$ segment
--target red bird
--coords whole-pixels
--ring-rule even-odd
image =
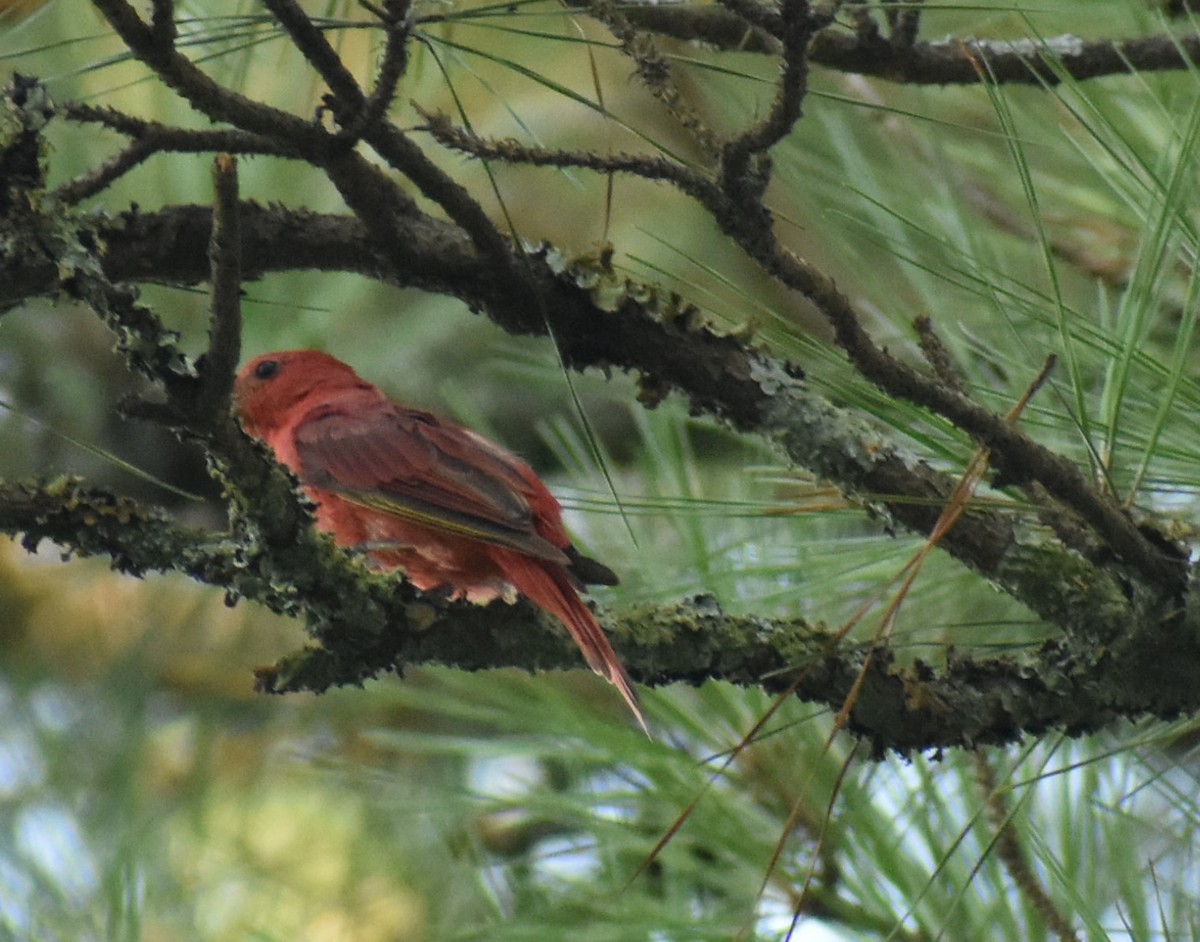
[[[362,549],[381,568],[402,568],[410,581],[422,591],[448,586],[453,596],[480,603],[520,593],[563,622],[592,669],[616,686],[644,730],[648,731],[633,684],[593,615],[577,594],[587,583],[616,584],[618,578],[606,567],[574,549],[562,523],[560,505],[528,465],[481,435],[427,413],[398,405],[336,358],[314,349],[271,353],[254,358],[238,373],[233,394],[246,432],[267,442],[279,461],[297,474],[307,495],[316,503],[316,524],[344,547]]]

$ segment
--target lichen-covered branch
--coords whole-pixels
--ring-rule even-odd
[[[176,571],[304,620],[317,644],[260,673],[264,690],[322,689],[411,663],[445,662],[464,668],[577,666],[570,640],[526,605],[480,608],[422,596],[402,581],[373,574],[315,533],[293,480],[241,432],[225,407],[239,340],[238,285],[268,271],[310,268],[347,271],[456,296],[512,333],[554,337],[565,365],[634,371],[647,404],[678,391],[694,410],[771,441],[786,458],[868,501],[879,517],[923,535],[934,526],[955,482],[812,390],[799,367],[714,328],[695,309],[619,279],[602,264],[574,263],[547,246],[531,252],[508,241],[471,193],[435,164],[387,114],[406,65],[407,4],[392,0],[380,11],[388,40],[374,89],[367,93],[295,0],[266,1],[304,62],[330,86],[324,102],[337,131],[227,89],[177,49],[172,2],[156,0],[148,22],[123,0],[94,0],[134,55],[200,113],[226,127],[201,132],[165,127],[102,109],[71,108],[75,119],[103,125],[132,139],[118,156],[53,193],[45,191],[42,127],[55,113],[36,82],[13,83],[0,139],[0,312],[31,297],[70,296],[88,305],[114,332],[130,367],[156,382],[166,401],[140,409],[204,445],[232,510],[229,533],[203,533],[71,479],[0,486],[0,529],[34,543],[47,538],[76,553],[107,554],[125,572]],[[1060,505],[1084,536],[1061,542],[1020,515],[971,510],[938,545],[1060,629],[1058,638],[1024,660],[948,657],[945,665],[897,664],[889,651],[839,646],[832,632],[799,619],[734,617],[706,598],[625,612],[607,621],[633,676],[646,683],[697,682],[712,676],[781,691],[794,681],[799,695],[839,708],[856,689],[851,726],[885,750],[1007,741],[1056,726],[1079,733],[1120,718],[1200,709],[1193,667],[1200,662],[1200,630],[1186,560],[1166,539],[1145,530],[1069,463],[971,400],[940,365],[932,377],[875,345],[853,304],[828,275],[783,247],[763,195],[771,176],[770,152],[800,121],[810,67],[841,42],[874,49],[901,75],[935,48],[918,40],[918,11],[893,9],[886,40],[864,10],[852,37],[837,33],[803,0],[768,6],[749,0],[726,0],[719,14],[736,18],[744,35],[773,35],[781,67],[774,100],[764,115],[718,145],[711,174],[670,158],[585,154],[483,140],[426,115],[433,138],[481,158],[628,174],[668,182],[700,203],[734,244],[780,284],[813,300],[855,368],[882,389],[942,415],[988,449],[1006,477]],[[231,161],[218,165],[216,210],[189,206],[112,217],[83,210],[80,203],[156,152],[211,147],[307,161],[332,181],[354,216],[323,215],[238,201]],[[193,364],[130,284],[147,280],[214,284],[212,339],[203,364]],[[689,127],[690,104],[678,102],[666,61],[638,30],[633,10],[595,0],[589,8],[613,29],[645,81]],[[1003,75],[1009,53],[1035,81],[1054,78],[1039,49],[999,51],[960,43],[962,61]],[[445,218],[432,216],[396,180],[404,176]]]
[[[573,263],[548,250],[527,260],[550,321],[512,296],[498,293],[486,275],[493,270],[464,247],[458,264],[448,264],[453,246],[441,242],[441,271],[386,270],[398,284],[409,280],[462,296],[514,333],[544,334],[548,325],[560,339],[560,350],[568,365],[615,367],[638,371],[655,389],[682,391],[695,409],[719,417],[742,431],[763,434],[777,442],[791,460],[813,470],[852,493],[895,495],[883,503],[896,522],[919,533],[929,533],[954,482],[892,447],[861,422],[839,412],[806,387],[795,370],[706,325],[698,312],[658,300],[652,291],[621,286],[606,272]],[[972,568],[997,581],[1036,610],[1053,619],[1064,612],[1081,611],[1065,586],[1046,568],[1029,570],[1008,561],[1020,542],[1012,520],[997,514],[970,514],[946,537],[942,546]],[[128,330],[138,309],[131,299],[94,274],[86,283],[96,290],[86,298],[112,322]],[[250,257],[262,236],[259,225],[273,236],[295,230],[276,214],[253,208],[242,216],[243,250]],[[125,259],[136,265],[141,252],[121,245],[130,230],[119,224],[106,234],[105,264],[111,266]],[[184,374],[168,336],[152,346],[163,351],[151,375]],[[1089,617],[1079,621],[1101,638],[1121,628],[1123,618]],[[191,220],[205,235],[211,219],[193,214]],[[1095,574],[1084,582],[1095,587],[1114,577]],[[152,321],[133,330],[156,334]],[[48,294],[62,289],[52,280],[43,286]],[[53,259],[47,259],[46,272],[61,271]],[[156,225],[140,226],[138,233],[155,234]],[[68,259],[83,251],[78,245],[66,251]],[[204,277],[206,266],[191,271],[196,279]]]
[[[725,232],[752,258],[783,283],[811,299],[833,325],[839,342],[862,373],[890,394],[904,396],[945,415],[991,450],[1005,468],[1019,468],[1096,528],[1118,554],[1169,591],[1178,589],[1182,572],[1178,557],[1143,536],[1119,506],[1089,485],[1072,465],[1036,446],[1011,426],[880,351],[860,327],[857,313],[828,277],[791,254],[776,241],[773,217],[761,200],[771,169],[764,151],[794,124],[803,98],[810,36],[825,21],[811,13],[806,0],[791,0],[782,7],[781,24],[784,51],[778,94],[770,113],[724,146],[716,193],[696,186],[695,193]],[[134,52],[165,81],[211,118],[230,121],[246,131],[278,136],[324,169],[379,244],[403,264],[412,249],[395,239],[395,219],[417,213],[410,199],[366,161],[317,127],[302,134],[292,116],[220,87],[175,50],[171,31],[147,26],[123,0],[97,0],[98,6]],[[548,332],[551,307],[531,279],[532,267],[496,241],[500,238],[473,198],[436,168],[389,122],[381,122],[363,131],[363,137],[445,209],[497,269],[490,276],[496,292],[481,305],[494,310],[493,298],[516,298],[539,323],[530,333]],[[330,84],[344,122],[362,113],[366,98],[324,37],[293,0],[268,0],[271,9],[308,60]]]
[[[9,489],[1,501],[3,529],[55,540],[80,552],[107,552],[123,570],[177,569],[305,620],[322,647],[295,655],[262,676],[267,689],[320,688],[352,681],[398,664],[438,660],[470,669],[511,663],[529,667],[566,666],[576,657],[565,638],[535,619],[528,609],[449,607],[436,632],[407,629],[443,611],[438,602],[419,598],[403,584],[368,575],[313,534],[291,490],[291,483],[252,443],[229,428],[209,438],[209,446],[234,470],[237,493],[254,495],[238,512],[254,525],[236,537],[183,532],[158,515],[134,513],[129,504],[82,492],[77,484],[44,493]],[[1112,652],[1118,636],[1137,637],[1136,625],[1161,626],[1162,613],[1130,607],[1121,587],[1074,555],[1036,544],[1023,547],[1004,518],[970,514],[950,536],[957,553],[1028,601],[1041,599],[1045,615],[1063,626],[1072,646],[1047,651],[1059,673],[1070,663],[1069,677],[1044,681],[1030,665],[964,662],[961,675],[922,678],[931,695],[914,715],[900,707],[912,692],[878,652],[855,714],[856,729],[871,735],[879,746],[903,749],[978,740],[994,741],[1055,724],[1088,729],[1108,721],[1119,707],[1108,702],[1092,652]],[[642,349],[646,367],[692,394],[696,403],[743,427],[775,435],[787,451],[852,489],[925,495],[926,501],[898,501],[891,511],[910,526],[930,526],[950,482],[893,451],[856,420],[837,414],[779,365],[704,327],[695,312],[666,310],[628,296],[608,312],[596,304],[594,276],[546,253],[571,353],[578,361],[614,363]],[[727,618],[711,603],[704,603],[702,619],[687,604],[628,615],[615,626],[618,643],[636,676],[650,683],[720,676],[742,683],[759,683],[766,674],[789,667],[806,667],[800,694],[838,705],[862,663],[858,653],[826,652],[829,636],[799,622]],[[1156,702],[1181,702],[1168,685],[1159,685]],[[597,329],[597,318],[616,319],[622,330]],[[1095,685],[1090,701],[1079,698],[1073,685]],[[122,308],[107,316],[128,327],[129,310]],[[111,303],[110,292],[96,292],[96,302]]]
[[[761,201],[765,175],[757,188],[745,180],[753,174],[742,161],[742,176],[732,175],[719,187],[711,185],[704,177],[678,165],[673,172],[655,167],[656,178],[672,182],[707,207],[732,239],[770,274],[811,300],[833,326],[836,339],[862,374],[889,394],[903,397],[945,416],[994,453],[993,461],[1011,476],[1019,475],[1021,483],[1036,481],[1095,528],[1119,555],[1169,592],[1180,591],[1184,574],[1181,551],[1145,536],[1119,504],[1092,486],[1073,463],[1041,446],[997,415],[990,412],[935,378],[924,375],[877,346],[863,327],[853,304],[828,275],[786,250],[775,237],[773,219]],[[471,153],[478,149],[499,159],[538,162],[581,167],[589,165],[570,154],[529,151],[511,143],[477,143],[471,135],[449,131],[440,119],[431,125],[442,139]],[[606,169],[636,172],[637,161],[619,156],[607,159]]]
[[[837,70],[878,77],[905,84],[977,84],[982,80],[975,65],[986,61],[989,80],[1002,84],[1054,86],[1066,76],[1079,80],[1147,72],[1185,70],[1200,62],[1200,36],[1194,34],[1176,35],[1165,34],[1121,40],[1085,40],[1075,36],[1061,36],[1044,39],[999,40],[960,38],[903,45],[879,37],[876,42],[864,43],[859,36],[827,29],[814,40],[811,49],[812,63]]]
[[[214,161],[213,170],[214,192],[214,208],[209,253],[212,275],[212,305],[209,348],[204,355],[203,389],[197,403],[197,412],[201,417],[229,412],[234,379],[241,356],[241,257],[242,253],[239,209],[237,163],[231,155],[221,154]]]
[[[506,666],[535,670],[579,667],[579,654],[561,628],[527,604],[478,606],[422,596],[401,580],[372,574],[306,525],[296,530],[295,499],[276,505],[269,494],[290,482],[260,454],[266,474],[260,513],[273,516],[280,532],[262,543],[186,528],[127,499],[96,491],[71,477],[44,484],[0,484],[0,532],[22,535],[27,548],[48,539],[79,555],[108,555],[117,569],[138,577],[154,571],[177,571],[305,621],[321,646],[300,651],[258,674],[266,691],[321,690],[410,664],[443,663],[471,671]],[[939,671],[919,663],[899,668],[886,650],[875,650],[852,715],[852,730],[869,738],[877,751],[911,752],[922,749],[1005,742],[1059,726],[1075,734],[1099,729],[1118,717],[1136,718],[1148,712],[1200,709],[1200,690],[1182,670],[1160,671],[1155,650],[1140,658],[1077,658],[1068,645],[1047,644],[1028,662],[1003,657],[984,661],[955,657]],[[797,678],[796,695],[839,708],[864,665],[866,652],[854,646],[833,647],[833,631],[802,620],[729,615],[707,596],[668,605],[637,608],[604,619],[631,674],[643,683],[701,682],[712,677],[781,691]],[[1194,639],[1175,656],[1199,657]]]
[[[1018,40],[959,37],[929,41],[915,40],[911,28],[895,30],[885,38],[878,28],[849,30],[837,23],[817,33],[810,46],[810,62],[816,66],[913,85],[978,84],[981,80],[976,64],[987,61],[991,79],[1002,84],[1057,85],[1065,75],[1080,81],[1145,72],[1182,71],[1200,63],[1200,36],[1193,33],[1151,35],[1118,40],[1090,40],[1070,35]],[[779,55],[781,26],[777,14],[773,18],[749,0],[724,0],[722,7],[644,3],[624,5],[623,14],[637,29],[683,40],[701,42],[723,50]],[[587,7],[587,0],[572,0],[573,7]]]

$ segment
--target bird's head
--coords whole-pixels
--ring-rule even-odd
[[[243,426],[249,434],[264,437],[294,418],[293,409],[317,393],[325,394],[367,385],[348,365],[321,351],[315,350],[293,350],[263,354],[249,361],[237,375],[234,385],[234,398]]]

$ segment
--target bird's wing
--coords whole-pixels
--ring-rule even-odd
[[[564,550],[537,532],[530,498],[537,498],[519,459],[471,431],[439,420],[430,414],[374,399],[364,402],[335,400],[316,407],[295,427],[295,444],[302,483],[332,491],[348,501],[440,531],[509,547],[535,557],[566,565],[570,563]]]

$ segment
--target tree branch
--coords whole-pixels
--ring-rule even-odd
[[[328,101],[343,127],[357,129],[361,135],[394,169],[408,177],[427,197],[437,203],[471,237],[479,251],[502,267],[519,283],[520,277],[510,246],[468,191],[430,161],[415,143],[392,124],[382,120],[364,121],[370,109],[368,100],[326,39],[295,0],[264,0],[306,59],[329,84],[333,94]],[[358,179],[372,166],[348,152],[341,160],[327,161],[322,165],[349,204],[386,246],[394,238],[387,219],[379,214],[376,203],[377,197],[364,199],[359,196]],[[395,188],[382,176],[373,189]],[[395,70],[403,64],[397,59],[388,68]],[[339,140],[349,144],[353,137]]]
[[[195,130],[171,127],[155,122],[142,120],[110,108],[68,103],[63,110],[67,119],[83,123],[96,123],[128,136],[133,140],[129,145],[104,163],[58,188],[54,195],[65,204],[72,205],[100,192],[152,155],[165,152],[261,154],[298,158],[301,154],[294,148],[263,136],[233,129],[209,130]]]
[[[442,609],[389,581],[366,575],[314,534],[297,506],[290,480],[240,433],[219,430],[209,436],[209,447],[228,464],[239,494],[255,495],[238,509],[250,526],[241,542],[191,536],[191,544],[153,524],[153,541],[90,529],[78,534],[44,504],[45,496],[8,503],[5,529],[56,539],[82,552],[108,551],[127,571],[174,567],[293,615],[302,614],[323,648],[297,655],[263,677],[266,688],[289,689],[350,682],[398,663],[443,659],[470,669],[505,664],[545,666],[576,662],[566,639],[543,626],[531,654],[516,654],[530,639],[515,627],[529,618],[528,608],[457,609],[453,627],[407,633],[404,626]],[[902,750],[981,739],[992,741],[1057,724],[1093,729],[1113,716],[1110,690],[1095,673],[1127,646],[1180,635],[1180,629],[1164,635],[1165,615],[1145,599],[1131,607],[1126,587],[1072,554],[1047,546],[1020,544],[1002,517],[975,513],[964,518],[945,541],[961,557],[1064,628],[1065,644],[1044,651],[1058,673],[1039,690],[1041,672],[1003,662],[967,663],[962,676],[919,678],[930,698],[914,717],[902,706],[911,692],[878,651],[855,715],[856,728],[888,747]],[[795,459],[851,489],[907,496],[888,505],[896,518],[917,529],[929,529],[952,482],[892,450],[856,420],[840,415],[781,366],[702,326],[693,311],[667,311],[629,296],[606,312],[577,281],[596,286],[596,271],[579,271],[546,253],[537,267],[556,272],[546,286],[573,364],[638,362],[656,378],[687,391],[694,403],[742,428],[770,435]],[[749,685],[776,671],[805,668],[801,694],[837,705],[853,683],[862,652],[826,659],[827,632],[811,636],[806,624],[755,619],[728,620],[707,602],[712,619],[700,623],[689,606],[630,617],[628,630],[616,634],[635,676],[650,682],[720,676]],[[1153,680],[1154,702],[1177,708],[1194,685],[1165,683],[1162,668],[1141,658]],[[112,519],[106,500],[93,500],[74,489],[60,504],[82,510],[72,523]],[[1130,712],[1143,708],[1150,686],[1139,688],[1128,675],[1122,681]],[[110,304],[109,294],[92,286],[93,303]],[[127,319],[102,309],[106,317],[128,330]],[[145,548],[165,544],[167,555],[154,557]],[[689,647],[701,660],[678,660]],[[401,602],[424,605],[408,615]]]
[[[291,480],[244,436],[244,446],[264,476],[254,481],[260,518],[271,522],[277,532],[257,543],[185,528],[129,500],[87,488],[79,479],[64,478],[48,484],[0,484],[0,531],[22,535],[27,549],[46,538],[80,555],[107,554],[119,571],[138,576],[154,571],[178,571],[292,617],[302,617],[322,647],[303,650],[258,673],[260,686],[267,691],[322,690],[410,664],[445,663],[467,671],[514,665],[531,671],[580,667],[578,651],[558,625],[529,604],[476,606],[421,595],[401,580],[372,574],[297,517]],[[1099,729],[1117,718],[1200,710],[1200,689],[1192,680],[1190,667],[1200,655],[1195,638],[1176,633],[1141,656],[1078,657],[1069,645],[1048,643],[1027,662],[1002,657],[979,661],[954,655],[940,673],[921,663],[899,666],[887,650],[874,651],[851,718],[851,730],[870,739],[877,753],[1008,742],[1058,726],[1075,735]],[[645,607],[604,619],[631,674],[643,683],[700,682],[714,677],[778,692],[799,675],[797,696],[839,708],[864,668],[866,650],[834,646],[834,632],[801,620],[727,615],[711,597],[697,597],[671,605]],[[1171,648],[1177,668],[1163,670],[1163,647]],[[273,499],[281,489],[290,496],[280,505]]]
[[[929,533],[954,482],[891,447],[865,425],[839,412],[805,387],[794,368],[747,349],[739,339],[714,332],[693,309],[680,310],[631,285],[614,294],[610,273],[569,261],[548,250],[529,258],[529,268],[548,320],[511,295],[497,291],[491,268],[459,241],[459,259],[441,238],[427,252],[440,259],[437,269],[417,272],[388,266],[369,255],[351,256],[372,274],[399,284],[415,284],[460,296],[514,334],[541,335],[553,328],[566,364],[579,370],[591,366],[636,370],[658,390],[676,389],[688,397],[694,410],[709,413],[744,432],[763,434],[777,442],[790,459],[854,493],[895,496],[881,503],[897,522],[921,534]],[[1011,551],[1019,545],[1011,523],[996,515],[976,514],[961,520],[942,546],[972,568],[997,581],[1051,619],[1071,607],[1053,576],[1042,582],[1018,561],[1006,572]],[[100,259],[115,279],[127,277],[144,264],[143,254],[175,245],[177,258],[160,258],[164,269],[197,281],[205,277],[202,255],[193,251],[212,225],[209,210],[167,211],[169,220],[187,222],[194,230],[189,238],[163,238],[155,216],[139,216],[101,228],[96,241],[109,247]],[[243,210],[243,238],[246,257],[258,257],[261,247],[283,267],[295,267],[304,247],[289,252],[293,239],[308,232],[306,213],[290,220],[281,213],[250,206]],[[45,259],[41,292],[61,291],[58,261]],[[351,221],[323,218],[323,224],[352,235],[357,229]],[[73,258],[80,248],[62,243],[64,257]],[[1115,632],[1118,624],[1101,619],[1093,624]],[[160,376],[183,367],[158,367]],[[113,320],[123,326],[130,314]]]
[[[857,313],[828,277],[791,255],[775,239],[772,217],[760,201],[769,173],[769,161],[748,162],[797,119],[803,95],[807,40],[813,27],[805,0],[789,0],[784,9],[784,64],[776,104],[766,119],[727,146],[722,158],[720,198],[705,190],[698,196],[726,232],[768,272],[814,301],[833,325],[839,341],[861,372],[888,393],[905,397],[940,412],[992,450],[1006,468],[1020,468],[1095,527],[1117,553],[1168,590],[1179,590],[1181,561],[1142,534],[1120,507],[1090,486],[1072,464],[1036,446],[1007,423],[879,351],[858,324]],[[121,0],[96,0],[134,52],[211,117],[252,122],[243,129],[264,132],[264,112],[286,141],[293,118],[220,88],[172,49],[163,49],[162,29],[149,30]],[[356,154],[327,148],[328,135],[319,132],[303,146],[329,175],[380,243],[398,254],[408,251],[391,239],[397,209],[416,212],[396,188]],[[529,303],[528,265],[517,266],[508,250],[494,244],[497,233],[479,220],[483,210],[438,171],[429,179],[427,158],[411,152],[411,143],[390,125],[383,125],[379,136],[414,180],[466,226],[477,246],[502,267],[504,278],[492,278],[505,294],[518,294],[523,305]],[[351,112],[359,113],[366,99],[320,33],[291,0],[269,0],[269,5]],[[528,306],[542,323],[523,332],[542,333],[550,307],[536,303]],[[373,131],[366,139],[380,147]],[[463,198],[474,208],[463,209]]]
[[[587,7],[593,16],[607,27],[617,40],[623,53],[633,62],[636,73],[649,92],[658,99],[681,126],[689,132],[704,152],[715,152],[719,147],[717,137],[680,93],[672,77],[671,65],[647,35],[637,32],[620,7],[611,0],[588,0]]]
[[[707,207],[727,234],[770,274],[812,301],[832,325],[837,341],[862,374],[886,393],[903,397],[944,416],[994,452],[994,461],[1021,483],[1035,481],[1091,524],[1118,554],[1168,592],[1181,592],[1184,572],[1182,552],[1141,532],[1122,506],[1092,486],[1073,463],[1043,447],[1005,421],[934,378],[926,377],[878,347],[864,329],[853,305],[828,276],[779,245],[773,230],[773,218],[760,199],[767,180],[764,174],[755,184],[753,167],[745,165],[752,151],[731,150],[721,188],[686,168],[655,158],[647,167],[656,177],[673,183]],[[486,144],[465,133],[447,131],[445,120],[434,120],[429,127],[439,137],[470,152],[481,151],[516,162],[538,162],[568,166],[594,166],[570,153],[537,151],[505,142]],[[637,158],[619,155],[606,158],[605,169],[636,172],[643,166]],[[777,106],[789,115],[800,99],[786,106],[782,85],[788,78],[784,75]],[[734,160],[743,169],[739,178],[729,164]],[[769,116],[766,120],[772,128],[781,120]],[[768,135],[761,143],[769,144],[774,136]]]
[[[789,460],[874,501],[873,508],[920,534],[929,532],[954,484],[806,386],[801,370],[706,325],[698,312],[545,248],[526,257],[506,240],[470,194],[433,163],[385,114],[404,69],[403,5],[388,3],[391,32],[375,91],[368,97],[294,0],[266,0],[296,46],[329,85],[338,133],[223,88],[176,49],[173,3],[156,0],[148,24],[123,0],[94,0],[131,50],[198,111],[235,129],[187,133],[99,110],[75,112],[135,139],[118,158],[44,199],[40,128],[53,112],[29,82],[9,90],[19,129],[2,143],[1,235],[15,249],[0,260],[0,311],[28,297],[66,294],[86,302],[114,331],[131,367],[162,384],[179,431],[201,438],[229,487],[232,533],[204,534],[67,478],[48,485],[0,485],[0,530],[24,534],[28,546],[49,538],[79,553],[107,553],[123,571],[176,570],[305,620],[318,644],[260,675],[265,690],[324,689],[400,665],[445,660],[470,670],[510,663],[532,668],[578,664],[568,639],[525,605],[483,609],[425,598],[398,580],[372,575],[314,531],[292,479],[241,433],[224,407],[237,351],[237,284],[267,271],[309,267],[347,270],[457,296],[514,334],[553,335],[567,367],[637,370],[648,399],[677,389],[694,409],[772,441]],[[942,540],[942,547],[1059,627],[1063,636],[1023,661],[950,658],[944,669],[896,664],[889,650],[836,649],[834,634],[799,620],[731,617],[706,598],[631,612],[612,627],[634,676],[651,683],[720,677],[777,691],[799,674],[799,695],[839,707],[859,682],[851,724],[882,750],[1007,741],[1057,725],[1081,733],[1120,717],[1200,708],[1192,667],[1200,661],[1199,609],[1185,591],[1186,561],[1166,540],[1147,534],[1068,463],[941,381],[894,359],[867,335],[851,302],[827,275],[781,247],[762,196],[771,172],[767,151],[799,121],[810,61],[833,36],[801,0],[786,0],[778,12],[745,0],[726,0],[726,7],[781,38],[782,72],[771,111],[724,146],[716,179],[671,161],[618,155],[592,165],[576,154],[457,138],[476,157],[507,150],[506,159],[627,172],[670,182],[705,206],[727,235],[768,273],[818,304],[856,368],[882,389],[941,413],[993,451],[1010,477],[1015,469],[1080,514],[1117,555],[1086,558],[997,513],[971,512]],[[325,216],[238,203],[228,166],[218,177],[218,212],[193,206],[113,218],[63,208],[106,185],[154,151],[220,142],[306,160],[326,173],[357,218]],[[209,361],[198,373],[158,318],[123,281],[151,277],[193,283],[210,277],[202,258],[213,239],[214,316]],[[863,46],[887,45],[894,69],[907,68],[931,47],[916,40],[917,16],[897,13],[889,40],[864,25],[852,39]],[[354,149],[360,138],[446,212],[452,223],[431,218],[383,171]],[[660,57],[613,8],[598,4],[639,67],[661,77]],[[1031,81],[1053,79],[1042,48],[1008,45]],[[956,46],[965,65],[983,60],[1002,78],[1005,53],[970,43]],[[443,140],[455,138],[447,122],[430,118],[430,129]]]
[[[1200,62],[1200,35],[1161,35],[1120,40],[1085,40],[1069,35],[1037,40],[954,39],[905,45],[880,38],[864,42],[862,36],[835,32],[832,28],[816,36],[811,47],[811,61],[821,66],[901,83],[942,85],[977,84],[982,80],[973,63],[987,62],[989,79],[1001,84],[1058,85],[1065,75],[1080,81],[1116,75],[1189,69]]]
[[[760,202],[770,178],[770,163],[765,153],[789,133],[800,118],[808,80],[808,46],[813,34],[826,20],[813,14],[806,0],[784,0],[780,5],[779,37],[783,45],[781,68],[775,98],[767,114],[759,121],[751,124],[722,146],[718,178],[719,186],[730,200],[752,211],[751,215],[758,216],[762,213]]]
[[[384,9],[374,9],[386,34],[385,48],[374,87],[362,106],[360,113],[351,124],[342,129],[341,134],[352,139],[360,137],[366,130],[384,121],[388,109],[394,100],[399,82],[406,70],[408,61],[407,53],[409,36],[408,21],[411,0],[386,0]]]
[[[1049,37],[1043,40],[1001,40],[958,38],[927,42],[910,39],[911,31],[903,28],[887,39],[877,29],[848,31],[836,24],[816,34],[808,51],[811,65],[912,85],[977,85],[981,79],[975,64],[986,60],[996,83],[1056,86],[1065,75],[1080,81],[1127,74],[1185,70],[1200,62],[1200,35],[1167,33],[1121,40],[1087,40],[1071,35]],[[687,41],[698,41],[723,50],[778,55],[782,49],[780,20],[766,15],[748,0],[723,0],[723,8],[645,3],[627,4],[622,8],[628,22],[638,29]],[[572,6],[585,8],[588,0],[572,0]]]
[[[241,356],[241,240],[236,159],[226,153],[215,158],[213,166],[214,206],[209,252],[212,275],[212,304],[209,347],[204,355],[203,372],[204,387],[196,409],[201,418],[229,412],[234,379]]]

